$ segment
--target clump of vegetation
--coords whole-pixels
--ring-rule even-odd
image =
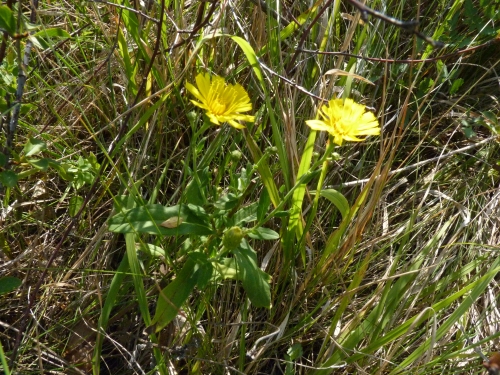
[[[375,2],[365,5],[355,0],[316,2],[133,2],[7,2],[0,6],[0,91],[1,124],[0,181],[0,368],[6,373],[157,374],[479,374],[485,369],[494,374],[498,348],[497,275],[500,269],[500,204],[499,82],[500,4],[498,0],[458,0],[451,2]]]

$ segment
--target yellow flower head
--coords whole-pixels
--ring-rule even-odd
[[[245,127],[236,121],[239,120],[253,122],[255,117],[253,116],[241,114],[241,112],[251,111],[252,107],[249,96],[242,86],[238,84],[226,84],[224,78],[217,76],[212,77],[208,74],[201,73],[196,76],[196,82],[197,88],[190,83],[186,83],[186,89],[199,101],[191,100],[192,103],[205,110],[207,115],[212,123],[218,125],[225,122],[236,128],[241,129]]]
[[[315,130],[327,131],[332,135],[336,144],[341,145],[343,140],[350,141],[364,141],[356,136],[363,135],[380,135],[380,129],[379,124],[374,114],[370,112],[366,112],[366,107],[355,102],[351,99],[333,99],[328,102],[328,105],[322,105],[319,111],[321,119],[305,121],[308,126]]]

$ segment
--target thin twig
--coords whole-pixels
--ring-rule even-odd
[[[500,36],[495,37],[495,38],[484,43],[473,47],[467,48],[451,53],[431,58],[423,59],[389,59],[369,57],[354,54],[343,52],[335,52],[314,50],[304,49],[300,49],[300,52],[302,52],[323,55],[339,56],[343,56],[356,58],[374,62],[391,63],[411,64],[420,63],[425,63],[438,61],[442,60],[459,55],[472,52],[479,49],[490,46],[496,43],[500,42]]]
[[[442,48],[445,44],[439,41],[433,39],[418,31],[419,22],[415,20],[407,21],[402,21],[375,10],[356,0],[346,0],[350,3],[357,8],[361,13],[362,20],[366,22],[368,19],[368,14],[372,16],[380,19],[386,22],[394,25],[407,31],[412,33],[421,39],[432,45],[435,48]]]
[[[103,0],[89,0],[89,2],[101,3],[103,4],[112,6],[118,8],[123,9],[141,16],[142,17],[151,21],[158,24],[160,22],[159,20],[152,17],[143,12],[130,7],[125,6],[120,4]]]
[[[471,145],[458,149],[452,151],[446,154],[432,158],[401,168],[391,171],[387,174],[390,176],[415,169],[424,165],[434,162],[443,160],[448,158],[456,154],[464,152],[478,147],[498,138],[498,136],[496,135],[490,137]],[[366,179],[358,180],[325,187],[326,188],[333,188],[350,187],[364,184],[371,180],[371,178]]]

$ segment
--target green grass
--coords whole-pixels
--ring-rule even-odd
[[[1,145],[7,145],[9,123],[14,113],[18,74],[22,67],[27,77],[12,149],[0,150],[1,211],[0,225],[0,365],[5,373],[130,374],[484,374],[480,354],[498,351],[498,285],[500,238],[499,54],[499,0],[367,2],[372,9],[401,20],[420,19],[419,32],[446,45],[438,50],[406,30],[376,17],[364,18],[349,1],[332,2],[318,18],[326,2],[189,2],[164,0],[156,2],[40,2],[34,31],[25,26],[31,9],[25,3],[20,11],[0,8],[1,28],[7,30],[0,70]],[[248,90],[256,120],[244,130],[210,125],[184,86],[200,72],[212,72]],[[382,127],[382,135],[333,147],[325,133],[312,131],[304,121],[316,118],[320,100],[346,96],[373,109]],[[226,241],[230,227],[242,226],[247,239],[233,249]],[[35,43],[27,66],[21,66],[28,40]],[[19,34],[32,31],[30,39]]]

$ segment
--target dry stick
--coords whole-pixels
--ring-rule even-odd
[[[22,315],[19,329],[16,336],[16,341],[12,353],[9,366],[12,368],[16,359],[21,340],[29,320],[29,314],[34,304],[38,293],[51,265],[59,253],[63,244],[76,224],[79,220],[88,203],[95,193],[102,174],[107,166],[107,162],[103,162],[89,191],[84,200],[80,209],[71,220],[63,234],[61,239],[52,253],[42,274],[38,280],[30,296],[27,306]],[[151,57],[151,61],[146,71],[145,77],[134,100],[134,106],[145,87],[145,83],[150,72],[156,55],[158,54],[161,37],[162,23],[165,7],[164,0],[162,0],[160,22],[158,26],[158,33],[155,47]],[[131,111],[124,121],[119,131],[119,134],[124,134],[131,116]],[[112,147],[110,154],[114,151]],[[36,5],[39,2],[35,1]]]
[[[386,15],[367,6],[356,0],[346,0],[360,10],[363,21],[368,21],[368,15],[375,17],[408,31],[430,44],[436,48],[440,48],[444,47],[444,43],[436,41],[417,30],[419,22],[414,20],[410,21],[402,21]],[[298,44],[298,48],[287,66],[286,71],[289,75],[299,54],[302,50],[302,46],[312,27],[331,4],[334,0],[329,0],[318,13],[309,26],[304,32],[302,37]]]
[[[464,152],[473,149],[489,142],[493,140],[498,139],[497,135],[490,137],[471,145],[452,151],[444,155],[439,156],[426,160],[401,168],[388,172],[388,176],[390,176],[403,172],[409,171],[430,163],[446,159],[456,154]],[[328,186],[324,188],[335,188],[355,186],[366,183],[371,179],[361,179],[363,180],[358,180],[335,185]],[[379,176],[375,177],[378,178]]]
[[[330,6],[333,0],[329,0],[318,12],[315,18],[311,22],[307,28],[302,34],[302,36],[298,43],[297,49],[296,51],[287,65],[285,71],[287,75],[290,75],[293,68],[296,60],[298,57],[299,51],[304,43],[312,28],[316,23],[322,15]]]
[[[362,21],[368,21],[368,14],[372,16],[380,19],[385,22],[390,23],[394,25],[410,32],[431,45],[436,48],[440,48],[444,47],[444,43],[435,40],[418,31],[417,27],[419,24],[419,22],[415,20],[407,21],[402,21],[386,15],[373,9],[368,7],[362,3],[357,0],[346,0],[357,8],[361,13]]]
[[[327,102],[328,100],[314,94],[309,91],[305,88],[292,81],[292,80],[285,77],[281,75],[265,65],[260,59],[257,59],[261,67],[265,70],[281,79],[291,86],[311,97],[316,99],[320,101]]]
[[[269,14],[283,26],[285,27],[289,25],[290,23],[289,21],[284,18],[273,9],[269,7],[265,1],[263,0],[249,0],[257,6],[261,8],[262,11]]]
[[[210,19],[215,11],[217,3],[217,0],[211,0],[211,6],[207,14],[202,21],[204,10],[204,5],[202,0],[197,12],[197,17],[193,28],[189,36],[185,39],[175,44],[169,48],[170,54],[175,49],[185,44],[190,41],[196,37],[196,32],[209,23]]]
[[[500,42],[500,36],[495,37],[495,38],[484,43],[473,47],[467,48],[451,53],[436,57],[424,59],[389,59],[369,57],[354,54],[343,52],[333,52],[314,50],[302,49],[298,50],[301,52],[317,54],[324,55],[343,56],[356,58],[374,62],[391,63],[411,64],[432,62],[442,60],[459,55],[472,52],[479,49],[490,46],[496,43]]]
[[[123,9],[136,14],[140,15],[140,16],[149,20],[157,24],[160,22],[160,21],[148,15],[143,12],[130,7],[125,6],[120,4],[110,2],[103,0],[87,0],[90,2],[101,3],[107,5],[113,6],[117,8]]]

